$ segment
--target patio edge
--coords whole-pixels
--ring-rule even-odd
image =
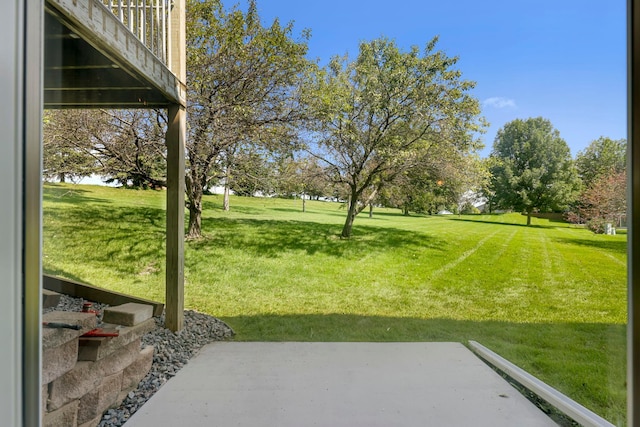
[[[585,407],[581,405],[522,369],[475,341],[470,340],[468,343],[471,350],[481,359],[496,369],[506,374],[527,389],[539,397],[576,422],[586,427],[614,427],[616,426]]]

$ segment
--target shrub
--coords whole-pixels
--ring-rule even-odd
[[[605,225],[607,221],[601,218],[592,218],[586,222],[586,225],[588,229],[597,234],[604,234],[605,232]]]

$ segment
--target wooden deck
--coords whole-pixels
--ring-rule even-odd
[[[44,108],[141,108],[162,107],[171,104],[185,105],[186,87],[153,52],[140,40],[99,0],[46,0],[45,20]]]

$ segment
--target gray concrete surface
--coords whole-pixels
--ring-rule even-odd
[[[556,425],[465,347],[457,343],[296,343],[217,342],[207,346],[166,384],[126,423],[124,427],[193,426],[325,426],[329,427],[344,426],[492,426],[552,426]]]

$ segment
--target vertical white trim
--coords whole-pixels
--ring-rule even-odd
[[[5,137],[0,145],[0,170],[2,174],[0,181],[0,198],[4,201],[0,205],[0,273],[3,278],[2,295],[0,302],[0,351],[0,410],[3,425],[18,426],[23,424],[22,413],[22,312],[21,308],[22,284],[21,272],[22,264],[22,247],[21,172],[23,136],[21,123],[22,119],[23,57],[24,3],[19,0],[12,0],[3,4],[3,12],[0,16],[0,33],[3,41],[0,45],[0,93],[4,94],[0,108],[0,127]]]
[[[42,222],[42,123],[43,97],[43,65],[44,1],[25,1],[24,64],[24,85],[22,89],[23,159],[22,183],[23,187],[22,195],[22,278],[23,282],[22,293],[22,352],[23,421],[25,426],[39,426],[42,421],[41,411],[42,407],[41,368],[42,352],[41,346],[42,338],[41,316],[42,306],[42,270],[41,266],[42,242],[41,238]]]

